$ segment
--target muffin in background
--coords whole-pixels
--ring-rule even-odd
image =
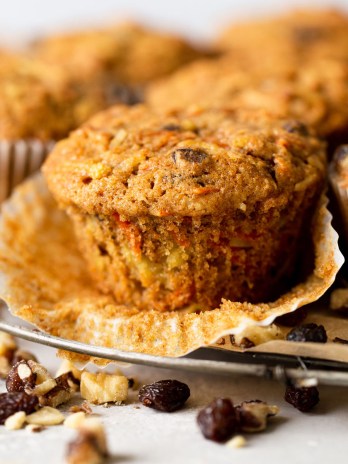
[[[320,136],[334,140],[339,135],[348,139],[348,62],[332,58],[308,59],[299,66],[291,61],[283,61],[269,68],[266,62],[253,67],[245,66],[231,57],[224,57],[217,61],[201,60],[191,64],[171,75],[150,85],[145,94],[146,101],[151,105],[170,110],[195,104],[204,107],[229,106],[233,108],[265,109],[289,118],[301,120],[314,129]]]
[[[265,62],[269,64],[290,60],[296,60],[299,66],[309,58],[332,58],[344,60],[348,60],[348,14],[338,10],[330,9],[319,9],[294,10],[281,15],[232,24],[224,29],[217,39],[217,45],[223,51],[232,55],[237,59],[243,62],[253,64],[259,63],[262,67]]]
[[[33,46],[33,52],[36,57],[46,62],[59,63],[65,70],[78,79],[94,80],[98,82],[110,83],[111,82],[128,85],[142,85],[156,78],[169,74],[181,66],[203,56],[204,52],[196,48],[181,38],[147,29],[137,24],[129,22],[125,22],[108,27],[93,30],[89,29],[43,38],[35,42]]]
[[[56,146],[46,162],[43,169],[49,188],[61,207],[67,211],[74,224],[79,243],[92,277],[103,292],[111,292],[119,303],[134,305],[141,309],[172,310],[190,307],[194,310],[218,307],[222,298],[238,301],[260,302],[269,301],[281,293],[284,288],[291,286],[294,268],[303,246],[309,247],[308,229],[318,198],[324,187],[325,169],[325,147],[302,123],[278,118],[263,111],[238,111],[227,109],[188,110],[166,113],[140,105],[130,107],[116,106],[96,116]]]
[[[0,56],[0,139],[14,141],[34,138],[43,141],[59,139],[67,135],[69,131],[79,126],[93,114],[107,106],[105,97],[98,89],[91,89],[87,92],[73,80],[69,79],[59,66],[45,64],[37,60],[9,53]]]

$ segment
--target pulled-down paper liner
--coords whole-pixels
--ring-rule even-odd
[[[7,304],[11,312],[50,334],[91,344],[101,345],[127,351],[133,351],[165,356],[181,356],[200,347],[210,345],[224,335],[240,333],[248,327],[270,325],[277,316],[293,311],[299,307],[317,300],[330,286],[343,262],[343,258],[337,246],[337,235],[331,226],[331,216],[326,208],[327,198],[322,198],[314,219],[313,234],[315,257],[314,270],[307,280],[295,287],[276,301],[269,304],[238,303],[224,300],[218,309],[196,313],[181,311],[167,312],[141,311],[136,308],[118,305],[111,296],[100,293],[88,276],[85,264],[78,250],[71,225],[65,214],[58,210],[41,177],[37,176],[20,186],[5,204],[0,222],[0,296]]]
[[[42,164],[46,156],[53,146],[54,141],[44,142],[37,139],[19,140],[15,141],[7,140],[0,140],[0,204],[9,196],[15,187],[31,174],[38,170]]]

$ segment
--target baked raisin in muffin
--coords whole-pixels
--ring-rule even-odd
[[[46,162],[43,171],[51,191],[61,207],[66,210],[73,221],[81,249],[92,276],[102,291],[112,292],[118,302],[137,306],[145,310],[210,309],[218,306],[223,298],[240,301],[259,302],[268,301],[281,291],[284,284],[289,284],[300,249],[309,239],[306,233],[319,196],[324,187],[325,167],[325,150],[323,144],[300,122],[281,119],[262,111],[236,111],[228,109],[190,109],[166,113],[141,105],[130,107],[119,105],[99,114],[56,146]]]

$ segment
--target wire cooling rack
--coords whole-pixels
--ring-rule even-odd
[[[90,356],[140,365],[194,372],[198,373],[233,376],[245,375],[277,380],[284,382],[292,382],[299,386],[311,386],[319,384],[323,385],[348,386],[348,363],[336,362],[316,359],[273,354],[240,353],[228,352],[217,349],[203,348],[183,357],[175,358],[155,356],[141,353],[127,352],[101,346],[91,345],[50,335],[35,329],[22,326],[10,322],[0,321],[0,330],[20,338],[43,345]]]

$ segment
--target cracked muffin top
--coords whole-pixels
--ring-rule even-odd
[[[33,51],[38,58],[44,61],[62,65],[66,71],[80,79],[90,79],[94,77],[112,77],[119,82],[129,84],[143,84],[153,79],[170,73],[182,65],[203,55],[188,42],[178,37],[148,30],[137,24],[126,22],[114,26],[97,30],[85,30],[44,38],[34,44]]]
[[[230,106],[238,108],[266,108],[270,111],[288,117],[302,120],[316,130],[319,135],[326,136],[348,126],[348,62],[332,58],[308,59],[300,67],[290,60],[280,62],[269,67],[266,61],[253,66],[237,61],[230,56],[216,61],[203,60],[190,64],[167,78],[151,84],[146,93],[146,100],[151,105],[166,109],[179,108],[194,104],[206,106]]]
[[[44,64],[36,60],[19,55],[3,53],[0,57],[0,138],[10,140],[37,138],[44,140],[58,139],[67,135],[69,131],[77,127],[93,114],[106,106],[105,96],[98,90],[90,88],[88,93],[73,80],[67,79],[63,70],[53,65]]]
[[[57,144],[45,164],[43,170],[50,189],[62,207],[76,207],[89,214],[111,215],[116,212],[127,217],[143,215],[164,216],[178,215],[196,216],[210,214],[239,213],[252,217],[256,214],[285,209],[296,191],[321,188],[325,167],[325,146],[299,121],[280,119],[263,111],[241,111],[226,109],[198,110],[194,108],[176,112],[163,113],[142,105],[131,107],[118,105],[93,117],[85,125]]]

